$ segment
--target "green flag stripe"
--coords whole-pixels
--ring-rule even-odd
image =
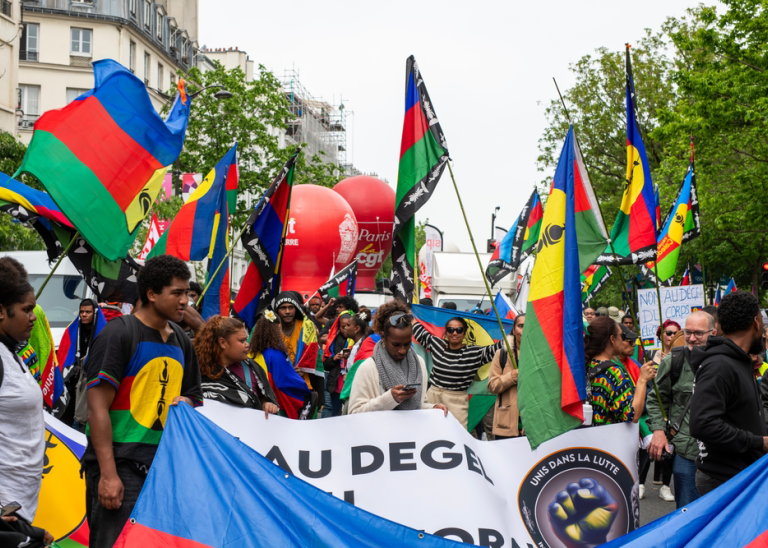
[[[400,160],[398,172],[398,180],[396,196],[396,203],[399,207],[401,201],[408,191],[428,175],[430,170],[439,162],[440,157],[447,153],[439,144],[434,137],[430,130],[422,138],[404,153]]]
[[[520,370],[518,400],[523,425],[530,444],[533,449],[545,441],[581,425],[579,420],[563,411],[561,407],[561,395],[562,375],[536,315],[533,304],[528,302],[526,318],[526,344],[522,345],[520,351]],[[535,367],[527,367],[523,364],[535,364]]]
[[[114,255],[106,256],[111,260],[121,259],[125,257],[136,235],[128,233],[125,215],[93,171],[74,155],[67,146],[49,132],[36,130],[35,137],[30,144],[20,171],[26,171],[45,181],[59,180],[62,171],[67,171],[70,177],[81,180],[81,190],[77,192],[54,185],[47,186],[49,193],[61,210],[66,211],[78,210],[80,218],[98,219],[100,224],[99,231],[84,223],[76,223],[84,226],[77,226],[83,236],[94,248],[115,251]],[[126,235],[123,242],[114,243],[114,236],[118,232]]]

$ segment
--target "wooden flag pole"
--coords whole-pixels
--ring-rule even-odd
[[[38,290],[35,296],[36,300],[39,299],[44,289],[59,266],[74,244],[74,243],[79,236],[79,231],[76,231],[70,241],[66,248],[59,257],[56,263],[51,271],[46,278],[41,286]]]
[[[447,164],[460,207],[478,265],[480,269],[482,279],[485,285],[488,296],[497,319],[508,354],[509,358],[513,360],[515,369],[517,369],[518,365],[508,340],[499,314],[487,280],[484,271],[466,215],[454,175],[452,171],[450,159]]]
[[[239,241],[247,226],[246,224],[235,239],[232,242],[228,249],[227,253],[220,263],[216,269],[213,274],[209,279],[207,283],[195,304],[196,307],[202,300],[204,296],[219,272],[221,268],[227,261],[232,253],[237,242]],[[231,278],[231,272],[230,275]]]

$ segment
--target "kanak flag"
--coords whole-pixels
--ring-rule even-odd
[[[542,443],[582,424],[583,420],[582,401],[587,399],[584,349],[580,274],[595,260],[606,243],[592,240],[602,231],[593,212],[588,218],[582,197],[592,195],[590,182],[582,161],[572,126],[567,135],[553,180],[553,185],[544,214],[536,261],[533,268],[520,356],[520,378],[518,394],[521,415],[529,442],[534,449]],[[582,245],[583,232],[587,235],[589,244]],[[587,263],[583,271],[580,263]]]

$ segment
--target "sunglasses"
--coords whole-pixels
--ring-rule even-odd
[[[664,332],[666,336],[670,337],[676,334],[678,332],[676,331],[671,330],[667,330]]]
[[[446,333],[451,334],[463,334],[465,330],[464,327],[446,327],[445,329]]]
[[[389,318],[389,322],[391,326],[396,327],[402,326],[406,326],[411,324],[413,320],[413,315],[409,314],[397,314],[399,315],[394,315]]]
[[[629,343],[632,345],[634,345],[636,343],[636,339],[632,338],[632,339],[627,338],[626,335],[622,334],[621,337],[623,342],[624,341]]]

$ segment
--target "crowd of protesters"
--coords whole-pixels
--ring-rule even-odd
[[[492,440],[526,435],[517,406],[517,384],[526,315],[517,315],[505,341],[483,346],[468,344],[469,322],[458,314],[446,321],[442,337],[416,319],[407,305],[393,299],[372,312],[349,297],[324,300],[315,295],[305,303],[298,293],[284,290],[259,317],[250,333],[240,318],[215,316],[205,322],[191,304],[202,292],[185,263],[168,255],[148,260],[138,276],[139,301],[127,315],[120,306],[82,301],[72,361],[65,369],[68,398],[54,413],[61,419],[86,433],[89,442],[81,461],[86,485],[86,509],[92,546],[113,546],[131,513],[153,461],[170,406],[183,403],[196,407],[209,400],[300,420],[376,411],[428,409],[450,415],[468,428],[468,388],[482,366],[489,363],[488,390],[497,399],[474,435]],[[692,313],[683,326],[667,320],[657,331],[662,349],[643,358],[634,319],[615,307],[584,310],[584,348],[590,424],[596,426],[627,422],[640,423],[638,474],[642,484],[653,460],[662,496],[682,507],[726,481],[768,452],[765,410],[768,406],[768,386],[760,381],[765,369],[766,330],[756,297],[738,291],[723,298],[720,306]],[[0,504],[6,512],[0,521],[0,546],[41,546],[54,540],[48,532],[31,526],[36,510],[45,453],[45,425],[42,393],[32,368],[18,355],[31,339],[37,318],[34,293],[22,264],[5,257],[0,262]],[[414,348],[414,340],[431,356],[431,370]]]

